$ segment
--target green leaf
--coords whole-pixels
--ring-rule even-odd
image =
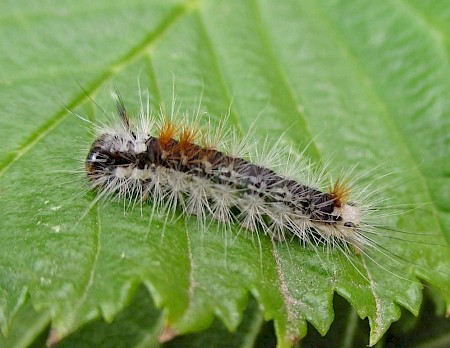
[[[99,316],[111,323],[132,299],[140,283],[148,289],[156,306],[162,310],[162,325],[147,325],[152,341],[207,329],[217,316],[228,330],[236,330],[241,323],[250,295],[255,298],[265,320],[273,320],[279,347],[289,346],[306,335],[308,321],[323,336],[334,319],[333,297],[336,292],[346,299],[361,318],[368,318],[372,346],[400,316],[400,306],[417,315],[422,297],[420,279],[438,291],[450,312],[450,136],[449,1],[441,1],[271,1],[267,0],[191,1],[117,1],[1,2],[0,9],[1,106],[0,131],[0,324],[3,334],[21,335],[16,319],[25,316],[30,324],[25,340],[17,340],[16,347],[29,345],[51,321],[50,342],[57,342]],[[375,240],[384,248],[374,256],[356,255],[349,260],[339,253],[305,247],[295,240],[273,244],[268,237],[239,233],[237,227],[225,234],[216,222],[204,231],[198,229],[196,218],[169,220],[160,215],[150,221],[151,205],[130,210],[117,203],[95,205],[83,176],[83,161],[93,137],[87,124],[66,111],[66,107],[87,118],[104,120],[114,107],[108,92],[113,79],[133,114],[139,109],[138,83],[150,92],[154,109],[171,104],[173,80],[181,110],[194,110],[202,93],[202,107],[216,121],[230,109],[229,123],[245,135],[257,117],[254,132],[262,138],[281,139],[283,144],[303,147],[314,162],[327,163],[334,178],[356,166],[353,176],[366,175],[383,200],[392,197],[390,212],[403,212],[388,219],[393,230],[384,230]]]

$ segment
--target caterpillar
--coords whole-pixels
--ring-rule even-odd
[[[339,178],[327,192],[279,173],[263,165],[254,164],[247,159],[216,149],[217,144],[207,137],[211,129],[190,125],[186,119],[180,122],[162,115],[158,121],[143,115],[137,125],[130,119],[120,94],[117,93],[117,111],[120,121],[112,128],[103,129],[94,141],[86,158],[86,173],[92,187],[99,192],[99,197],[108,197],[115,195],[122,199],[142,202],[150,198],[157,207],[165,207],[169,212],[181,208],[182,212],[202,218],[207,214],[224,223],[236,223],[251,231],[262,231],[277,240],[284,240],[287,233],[296,236],[304,243],[310,242],[312,236],[346,245],[352,245],[360,250],[372,242],[363,234],[361,228],[361,207],[349,200],[350,188]]]

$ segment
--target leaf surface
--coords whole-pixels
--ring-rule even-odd
[[[0,325],[4,334],[9,332],[16,316],[30,304],[39,312],[29,337],[38,336],[47,320],[51,320],[51,340],[56,342],[100,316],[111,322],[130,300],[141,282],[149,290],[157,307],[164,309],[165,333],[182,334],[205,330],[217,316],[230,331],[238,328],[251,294],[255,298],[265,319],[274,321],[279,347],[289,346],[306,335],[308,321],[323,335],[334,321],[333,296],[336,291],[350,303],[362,319],[368,317],[371,329],[370,344],[374,344],[400,315],[400,305],[417,314],[422,298],[420,279],[439,291],[450,309],[450,190],[449,6],[437,8],[419,1],[238,1],[114,1],[33,4],[18,2],[0,4],[1,59],[0,176]],[[139,110],[138,83],[150,93],[154,109],[171,106],[173,82],[181,110],[194,111],[202,94],[202,107],[216,121],[230,109],[229,123],[244,135],[253,123],[256,136],[280,139],[283,145],[297,146],[318,163],[330,163],[329,170],[334,178],[356,166],[354,176],[366,174],[381,198],[396,206],[415,205],[388,219],[393,230],[374,237],[383,248],[374,257],[354,256],[350,260],[339,253],[304,247],[296,240],[273,244],[268,237],[241,233],[235,227],[225,235],[218,224],[200,232],[195,218],[170,220],[161,215],[150,221],[151,205],[130,210],[117,203],[93,205],[94,193],[88,193],[83,176],[83,162],[92,139],[88,125],[67,112],[65,106],[88,119],[102,121],[115,108],[108,92],[114,79],[132,114]],[[81,85],[99,108],[86,95]]]

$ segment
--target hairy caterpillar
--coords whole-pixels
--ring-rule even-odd
[[[169,212],[180,206],[184,213],[196,215],[202,217],[207,213],[218,220],[227,223],[237,223],[251,231],[261,230],[278,240],[284,240],[287,232],[296,236],[303,242],[310,242],[312,233],[337,243],[350,244],[360,249],[371,243],[370,239],[361,233],[361,207],[347,199],[351,190],[339,179],[327,192],[278,173],[265,166],[254,164],[248,160],[216,149],[217,145],[206,138],[211,130],[196,128],[185,120],[178,124],[173,119],[162,117],[156,121],[144,116],[136,126],[128,115],[121,97],[117,93],[117,111],[121,121],[112,128],[103,129],[93,143],[86,159],[86,172],[93,188],[97,189],[100,197],[108,197],[112,195],[141,202],[150,197],[157,207],[165,207]]]

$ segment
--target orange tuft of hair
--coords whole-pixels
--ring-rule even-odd
[[[162,148],[166,147],[169,143],[175,136],[177,132],[177,128],[174,123],[170,122],[171,121],[166,121],[159,131],[158,138],[160,145]]]
[[[197,139],[199,134],[199,130],[197,129],[193,129],[186,126],[181,130],[179,137],[179,142],[180,150],[184,152],[188,152],[192,147],[192,145]]]
[[[330,192],[333,197],[334,202],[337,207],[341,207],[346,201],[347,203],[351,190],[352,189],[348,186],[346,181],[341,179],[342,178],[338,178],[332,187],[330,187]]]

